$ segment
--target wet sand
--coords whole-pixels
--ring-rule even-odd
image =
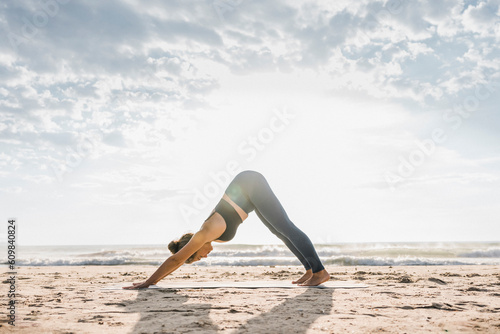
[[[148,277],[157,268],[152,266],[99,266],[69,267],[22,267],[18,269],[15,329],[7,323],[8,284],[6,273],[2,277],[1,293],[0,332],[25,333],[273,333],[436,333],[440,332],[461,333],[500,333],[500,268],[496,266],[342,267],[327,267],[332,280],[364,283],[370,287],[363,289],[239,289],[233,288],[165,290],[102,290],[103,287],[124,282],[138,282]],[[169,281],[200,281],[293,280],[302,273],[299,267],[208,267],[184,266],[161,282],[161,286],[167,286]]]

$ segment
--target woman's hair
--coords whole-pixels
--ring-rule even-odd
[[[168,245],[168,249],[173,253],[171,254],[175,254],[187,244],[191,239],[193,235],[193,233],[187,233],[183,235],[182,235],[180,239],[178,240],[171,241]],[[186,260],[185,263],[192,263],[194,259],[196,253],[194,253],[191,257]]]

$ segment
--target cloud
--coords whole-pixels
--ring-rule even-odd
[[[431,127],[446,127],[451,151],[469,159],[492,159],[498,155],[495,146],[500,128],[498,109],[498,88],[494,84],[500,82],[500,64],[498,60],[500,28],[498,1],[367,1],[224,1],[107,1],[101,2],[20,0],[3,3],[0,15],[0,150],[1,178],[9,192],[29,191],[49,184],[64,187],[71,183],[74,192],[99,190],[105,201],[119,205],[121,200],[131,204],[134,198],[150,203],[174,199],[182,189],[171,180],[187,172],[201,169],[223,154],[211,148],[212,144],[231,143],[251,132],[251,120],[281,103],[300,105],[314,120],[310,132],[319,121],[315,113],[331,112],[330,123],[338,126],[353,112],[355,101],[366,101],[363,117],[355,120],[372,131],[358,134],[355,142],[374,148],[362,158],[348,156],[361,165],[391,163],[416,140],[425,138]],[[480,172],[460,169],[460,164],[448,156],[455,163],[452,171],[415,179],[415,183],[437,184],[440,176],[447,182],[487,183],[491,165]],[[442,117],[445,113],[461,122],[456,130]],[[322,137],[326,145],[338,135],[325,130]],[[300,137],[296,147],[309,147],[308,139]],[[388,115],[382,109],[398,105],[398,111]],[[130,168],[139,163],[154,169]],[[385,120],[404,119],[387,125]]]
[[[0,66],[0,91],[3,97],[0,101],[0,137],[7,143],[33,148],[45,154],[28,157],[43,166],[49,163],[65,166],[69,151],[76,151],[86,137],[100,138],[105,144],[124,149],[151,144],[151,138],[154,142],[174,140],[178,132],[153,127],[171,118],[166,110],[198,109],[206,106],[205,96],[218,87],[216,79],[201,73],[186,57],[186,52],[191,53],[193,58],[199,57],[198,52],[194,50],[198,44],[219,48],[223,40],[211,27],[201,25],[197,20],[182,19],[175,15],[164,19],[140,10],[145,7],[142,3],[107,2],[90,4],[76,0],[48,8],[41,2],[21,1],[6,6],[1,15],[0,23],[5,32],[4,37],[20,37],[3,45]],[[140,139],[130,138],[132,124],[135,129],[142,129],[146,135],[137,134]],[[1,150],[9,154],[17,154],[11,145]],[[94,154],[105,152],[96,141]],[[193,50],[181,46],[193,42]],[[179,6],[184,13],[187,7]]]
[[[493,34],[500,24],[499,7],[498,1],[490,0],[491,1],[480,2],[475,6],[471,4],[464,11],[462,20],[465,30],[471,31],[479,34],[483,36],[490,36]]]

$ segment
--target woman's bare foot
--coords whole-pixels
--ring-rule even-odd
[[[311,278],[310,278],[303,283],[298,285],[303,286],[316,286],[321,284],[329,280],[330,276],[326,270],[324,268],[324,270],[314,273]]]
[[[307,270],[305,274],[300,278],[298,280],[292,281],[292,284],[300,284],[305,282],[313,276],[312,270],[310,269],[308,270]]]

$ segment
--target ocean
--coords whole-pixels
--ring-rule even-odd
[[[447,242],[435,243],[361,243],[329,244],[315,245],[319,255],[325,265],[336,266],[359,266],[363,265],[378,266],[442,265],[500,265],[500,242],[478,243],[451,243]],[[171,254],[165,245],[93,245],[89,246],[17,246],[16,266],[71,266],[94,265],[159,265]],[[300,265],[299,261],[293,255],[284,245],[257,245],[223,244],[213,243],[214,249],[207,258],[194,264],[196,266],[277,266]],[[4,259],[1,263],[6,264],[8,260]]]

